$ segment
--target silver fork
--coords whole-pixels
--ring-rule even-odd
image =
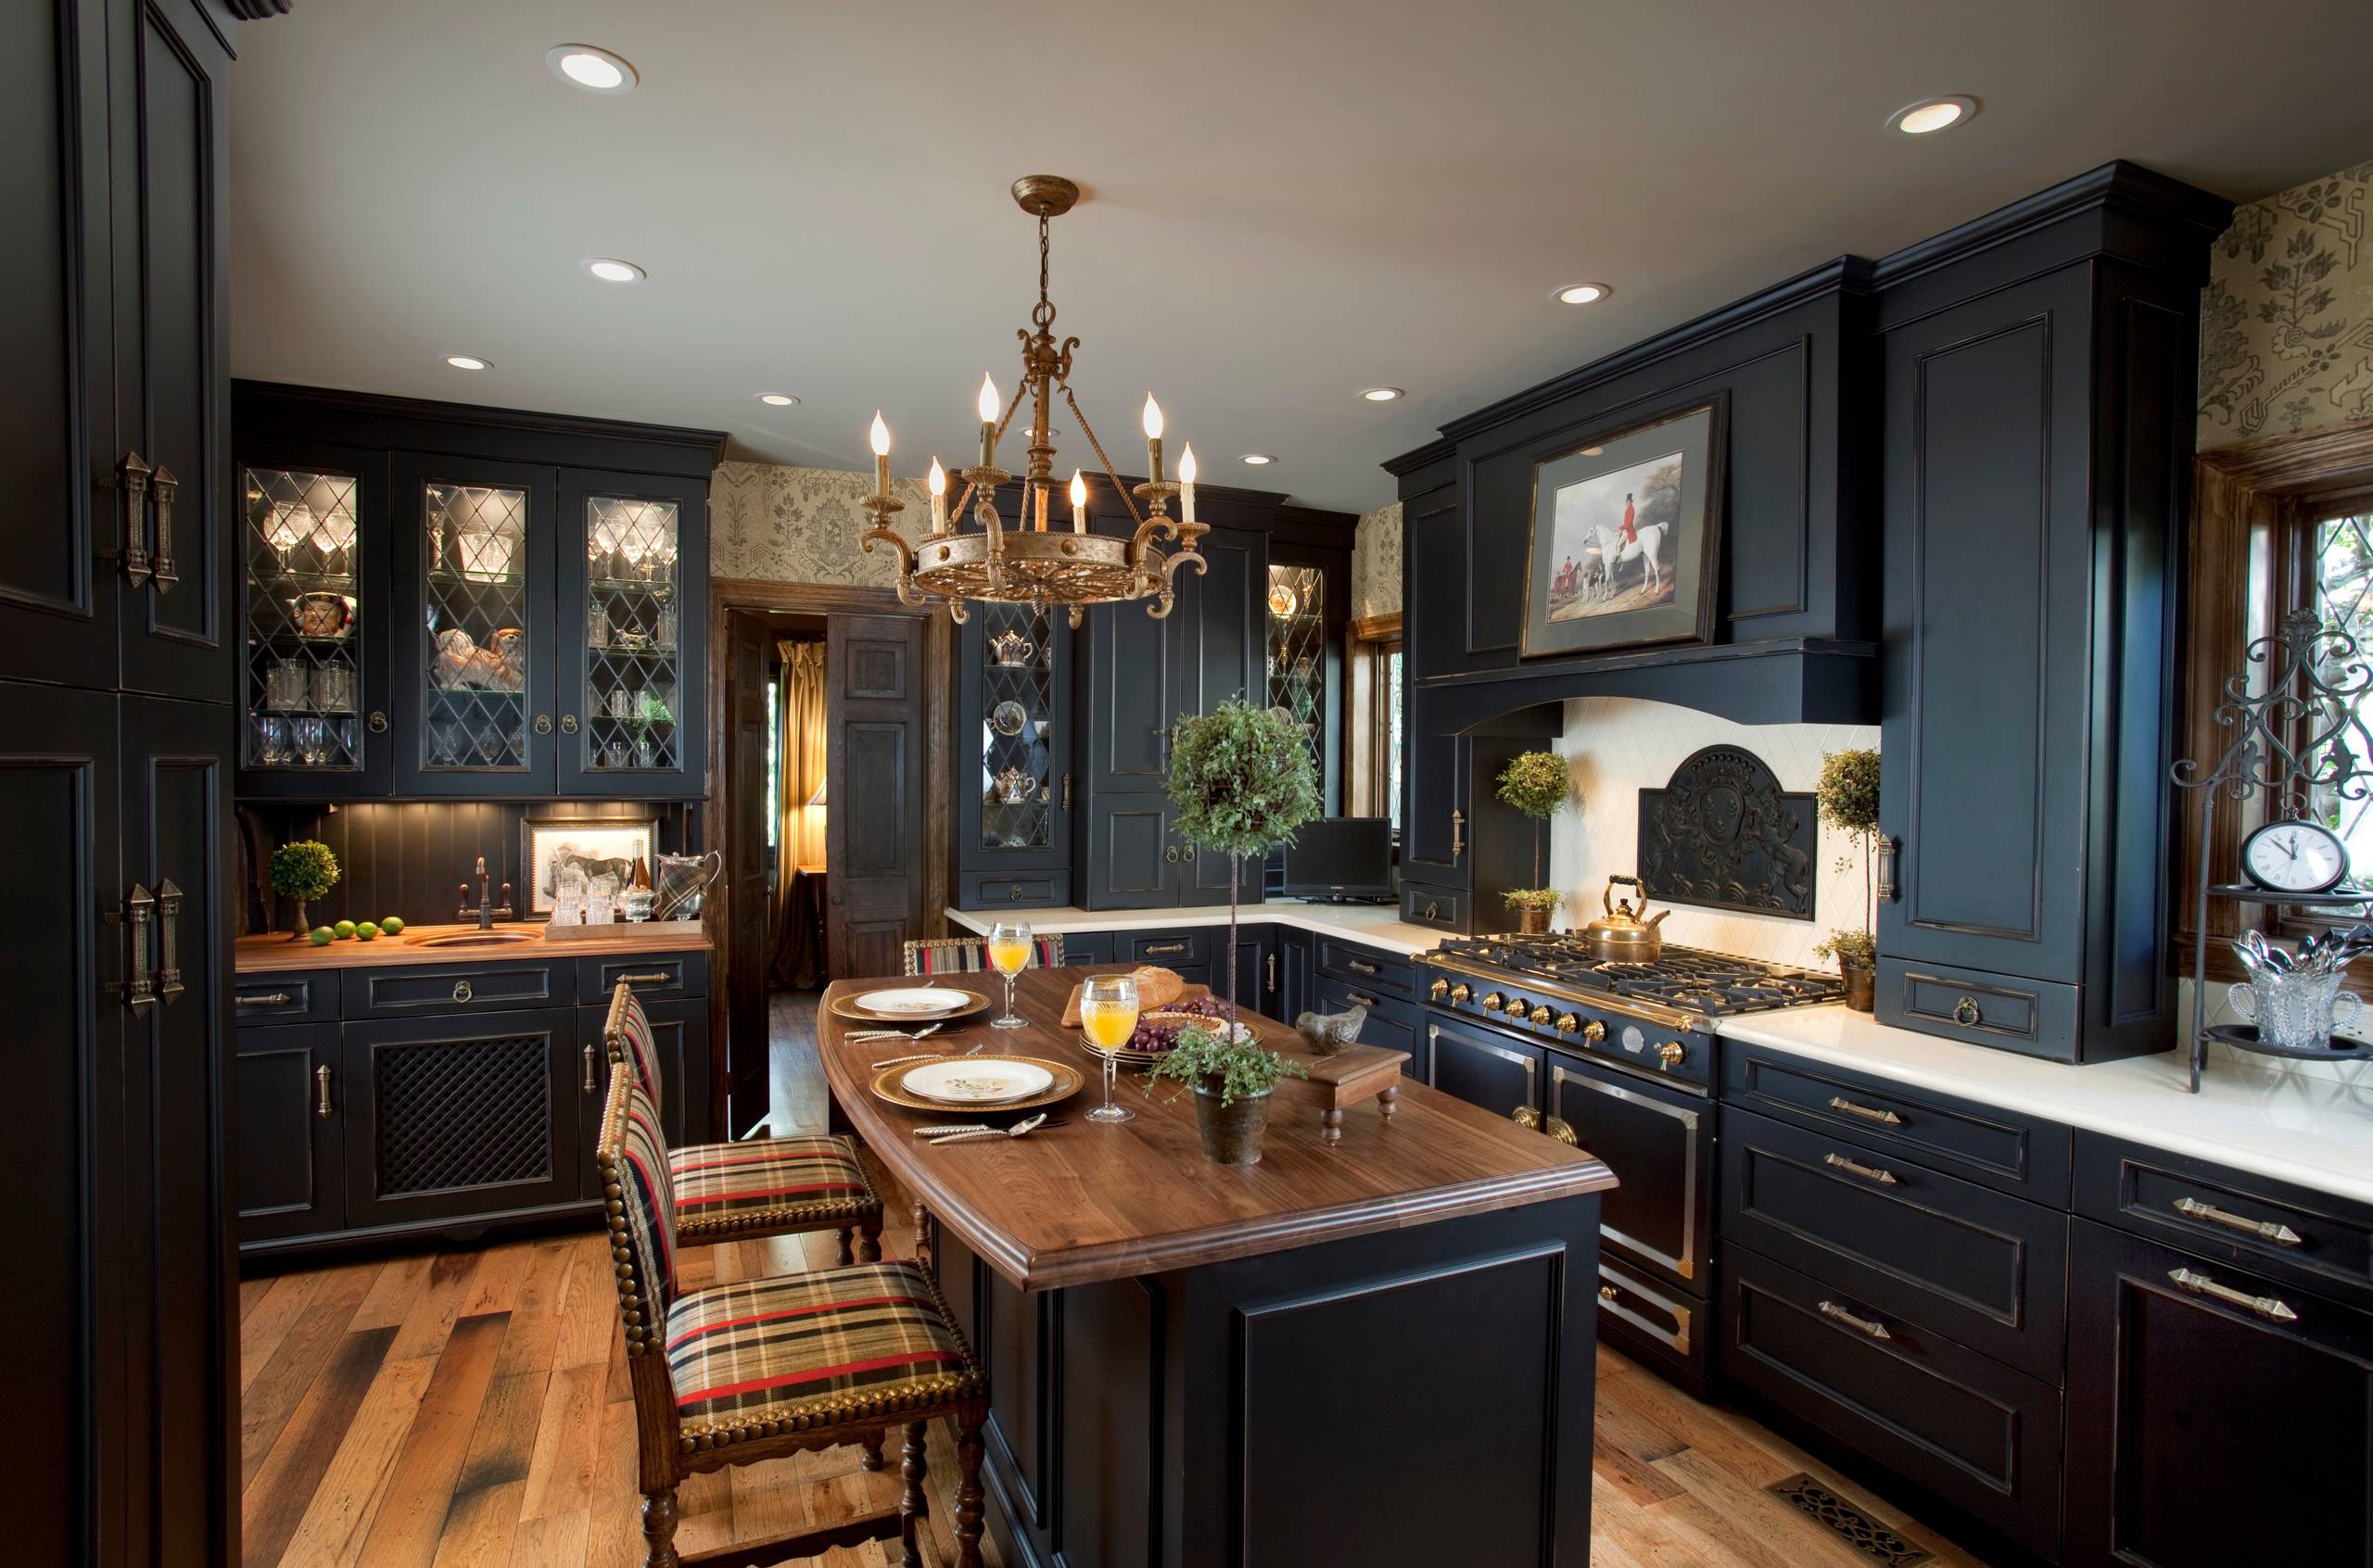
[[[1037,1129],[1047,1121],[1047,1113],[1038,1113],[1004,1129],[985,1127],[976,1131],[965,1131],[932,1138],[930,1142],[933,1146],[949,1143],[996,1137],[1020,1138]]]
[[[853,1032],[844,1036],[844,1043],[869,1043],[890,1039],[920,1040],[937,1032],[945,1023],[934,1023],[910,1034],[903,1030],[890,1029]]]

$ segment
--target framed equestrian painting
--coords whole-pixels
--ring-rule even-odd
[[[657,843],[656,817],[600,817],[596,818],[527,818],[522,821],[522,863],[528,889],[527,912],[549,917],[566,896],[580,902],[592,893],[615,894],[630,884],[637,861],[650,866]]]
[[[1718,393],[1615,433],[1542,457],[1535,464],[1522,654],[1529,658],[1676,641],[1710,640],[1716,606],[1723,502],[1728,393]]]

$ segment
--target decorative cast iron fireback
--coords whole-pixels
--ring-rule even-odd
[[[1637,871],[1646,893],[1669,902],[1810,920],[1813,917],[1817,869],[1816,797],[1811,793],[1783,791],[1770,769],[1755,754],[1734,746],[1716,745],[1699,750],[1678,765],[1665,788],[1640,790]]]

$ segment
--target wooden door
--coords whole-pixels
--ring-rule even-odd
[[[0,551],[0,637],[12,676],[87,687],[113,686],[119,657],[117,623],[127,521],[126,499],[119,487],[112,390],[105,7],[100,0],[18,7],[0,57],[11,133],[6,151],[12,226],[18,234],[0,268],[9,304],[7,418],[0,423],[0,487],[17,511],[9,549]],[[130,525],[145,528],[145,516],[133,506]]]
[[[768,880],[766,756],[776,715],[767,698],[767,661],[771,634],[764,614],[742,611],[730,617],[729,684],[726,699],[732,820],[727,825],[728,917],[725,976],[725,1069],[717,1095],[724,1103],[723,1127],[728,1140],[747,1136],[770,1111],[768,994],[772,951],[768,942],[771,901]],[[778,876],[791,878],[796,869],[786,862],[776,868]]]
[[[923,621],[914,616],[834,613],[828,618],[827,670],[827,956],[832,978],[895,976],[902,969],[902,943],[923,934],[926,887],[923,872],[924,776]]]
[[[126,597],[119,628],[124,688],[219,702],[233,689],[236,623],[229,613],[238,563],[229,470],[228,224],[222,198],[228,187],[228,50],[194,0],[115,0],[108,56],[113,157],[115,405],[118,446],[139,452],[153,470],[146,498],[149,575]]]
[[[122,1302],[126,1288],[119,1223],[128,1176],[122,1158],[121,1051],[128,1021],[154,1007],[151,987],[127,997],[133,939],[122,917],[130,885],[120,862],[118,704],[113,696],[0,681],[0,698],[12,719],[0,748],[0,818],[10,824],[10,875],[19,880],[15,895],[0,901],[0,955],[11,1028],[0,1039],[0,1063],[18,1125],[0,1144],[0,1188],[19,1195],[10,1224],[12,1286],[0,1294],[0,1333],[11,1347],[7,1409],[22,1437],[10,1460],[19,1495],[10,1510],[10,1555],[31,1564],[120,1561],[120,1506],[111,1478],[122,1469]]]
[[[121,700],[122,875],[149,888],[156,900],[150,952],[158,1002],[126,1031],[122,1113],[128,1177],[122,1220],[127,1278],[135,1287],[122,1308],[127,1562],[200,1565],[218,1559],[227,1525],[223,1509],[236,1494],[236,1303],[230,1235],[233,1202],[226,1159],[232,1050],[231,938],[235,930],[232,802],[232,711],[226,704],[127,696]]]

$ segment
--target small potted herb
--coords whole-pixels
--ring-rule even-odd
[[[1202,1152],[1213,1163],[1248,1166],[1260,1160],[1267,1101],[1275,1084],[1285,1078],[1307,1076],[1302,1066],[1246,1038],[1231,1043],[1212,1031],[1190,1027],[1181,1031],[1174,1045],[1147,1074],[1146,1092],[1150,1095],[1157,1079],[1174,1079],[1194,1094]]]
[[[1872,852],[1879,828],[1880,753],[1869,748],[1825,753],[1815,792],[1820,821],[1846,834],[1859,854],[1864,900],[1861,929],[1835,929],[1812,950],[1816,956],[1837,961],[1846,987],[1846,1004],[1863,1013],[1874,1011],[1875,940],[1872,931]],[[1855,854],[1840,855],[1834,868],[1842,873],[1854,866]]]
[[[1540,934],[1548,931],[1551,916],[1563,902],[1564,894],[1555,889],[1532,888],[1507,891],[1503,896],[1504,903],[1517,914],[1520,932],[1527,934]]]
[[[1543,750],[1522,752],[1511,759],[1497,778],[1497,795],[1502,803],[1534,819],[1532,880],[1537,885],[1542,879],[1543,824],[1567,803],[1571,790],[1566,760],[1556,752]],[[1520,931],[1529,934],[1545,933],[1552,914],[1563,899],[1558,891],[1537,886],[1507,891],[1504,901],[1518,914]]]
[[[337,883],[341,871],[333,851],[318,841],[299,841],[284,845],[273,851],[269,865],[269,879],[275,892],[295,901],[296,927],[290,940],[304,940],[309,934],[308,902],[324,896]]]

